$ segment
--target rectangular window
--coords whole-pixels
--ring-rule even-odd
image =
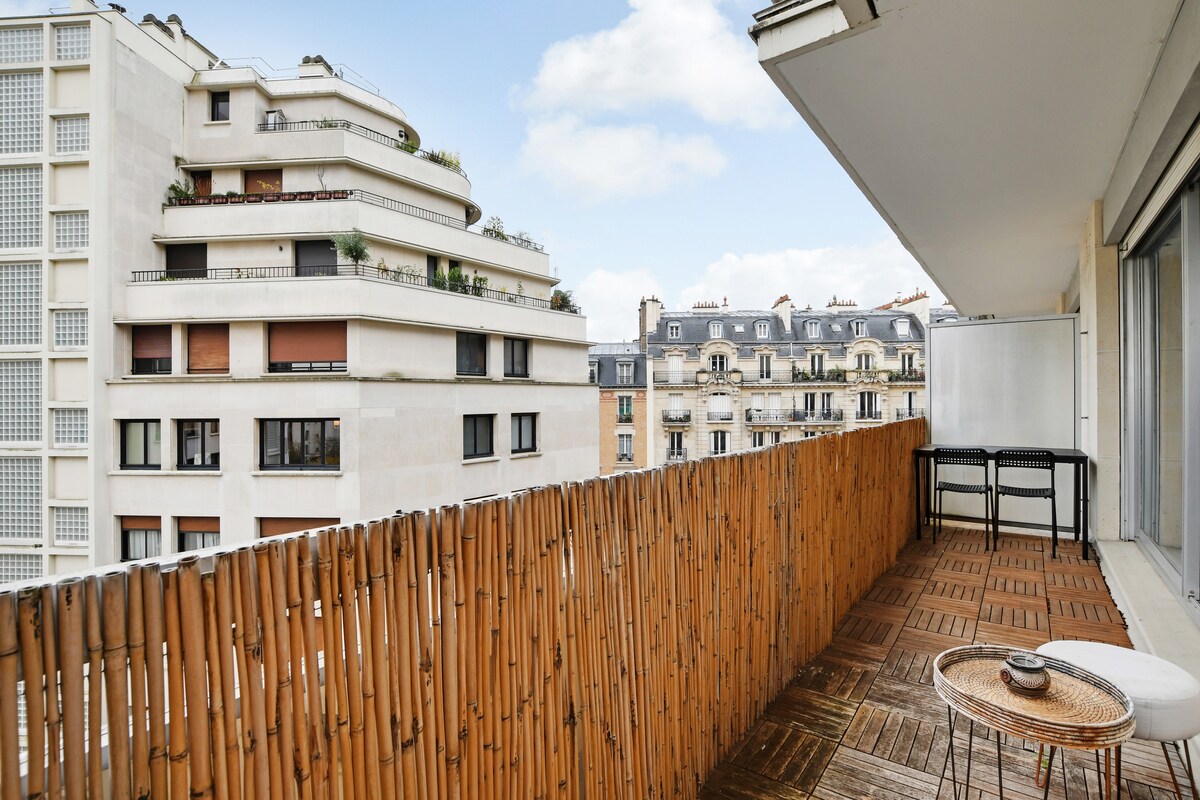
[[[268,169],[264,170],[244,170],[244,192],[248,194],[267,193],[278,193],[283,191],[283,169]]]
[[[56,59],[61,61],[68,60],[87,60],[90,56],[90,29],[88,24],[55,26]]]
[[[852,321],[853,333],[855,337],[865,337],[867,334],[867,326],[866,321]]]
[[[334,470],[340,468],[340,419],[265,419],[260,421],[260,469],[299,470]]]
[[[817,394],[814,392],[805,392],[803,398],[804,411],[808,412],[812,412],[816,410]]]
[[[230,95],[229,91],[213,91],[209,93],[210,105],[210,121],[228,121],[230,118]]]
[[[752,447],[758,448],[763,447],[767,444],[767,437],[765,431],[752,431]]]
[[[42,399],[43,395],[42,360],[0,360],[0,442],[36,442],[42,439]]]
[[[880,418],[880,411],[878,405],[878,395],[874,392],[863,392],[858,395],[858,419],[863,420],[871,420]]]
[[[759,367],[759,376],[760,380],[769,381],[772,376],[772,357],[768,354],[760,354],[758,359]]]
[[[161,425],[159,420],[120,420],[120,470],[158,470],[161,466]]]
[[[439,263],[439,257],[435,255],[427,254],[426,277],[428,286],[434,286]]]
[[[487,375],[487,338],[485,334],[457,332],[457,361],[456,372],[460,375]]]
[[[0,249],[24,249],[41,247],[42,241],[43,182],[41,166],[5,168],[0,169]]]
[[[169,244],[165,246],[165,268],[167,276],[173,278],[188,278],[203,279],[207,277],[207,243],[189,243],[187,244]],[[200,193],[198,187],[196,193]]]
[[[713,372],[723,372],[727,370],[728,366],[727,356],[721,354],[709,355],[709,370]]]
[[[589,377],[588,379],[589,383],[596,384],[598,381],[598,362],[589,362]]]
[[[806,322],[806,330],[808,338],[815,339],[820,337],[820,322],[817,320],[810,320]]]
[[[632,404],[633,398],[629,395],[619,395],[617,398],[618,404],[617,419],[618,423],[633,423],[633,409]]]
[[[823,374],[824,370],[824,354],[815,354],[810,356],[810,370],[813,376],[818,376]]]
[[[171,325],[148,325],[132,327],[132,374],[170,374],[172,369]]]
[[[832,410],[833,404],[833,392],[823,392],[821,395],[821,407],[823,411],[828,411]]]
[[[121,561],[130,561],[161,556],[161,520],[157,517],[135,516],[126,516],[121,518]]]
[[[537,414],[533,413],[511,415],[511,432],[512,436],[511,451],[515,453],[535,452],[537,448],[536,430],[537,424]]]
[[[769,323],[763,321],[755,323],[756,337],[759,339],[767,339],[769,336]]]
[[[0,63],[16,63],[29,62],[41,60],[43,49],[43,31],[42,26],[21,28],[0,28]]]
[[[492,456],[494,452],[493,443],[493,427],[494,415],[463,415],[463,458],[466,459]]]
[[[64,408],[52,410],[54,447],[72,447],[85,446],[88,442],[88,414],[87,409],[79,408]]]
[[[905,373],[914,373],[916,370],[914,353],[903,353],[901,356],[901,371]]]
[[[178,420],[177,440],[178,452],[177,467],[182,470],[217,470],[220,465],[220,422],[215,419],[202,419],[198,420]]]
[[[332,372],[345,371],[347,367],[346,342],[346,321],[302,322],[283,322],[269,323],[268,330],[269,342],[268,371],[273,373],[282,372]]]
[[[867,353],[861,353],[856,355],[856,370],[870,370],[874,369],[874,355]]]
[[[86,348],[89,342],[88,329],[88,310],[63,310],[52,312],[54,332],[54,345],[56,349]]]
[[[670,322],[667,327],[668,339],[673,340],[677,340],[681,338],[681,324],[678,322]]]
[[[506,338],[504,340],[504,373],[506,377],[529,377],[528,364],[528,357],[529,341],[524,339]]]
[[[0,154],[36,153],[42,151],[43,74],[39,71],[0,74],[0,145]]]
[[[195,195],[199,197],[204,197],[212,195],[212,174],[211,170],[198,170],[190,172],[190,178],[191,178]]]
[[[61,155],[74,153],[87,152],[90,147],[90,123],[88,115],[55,118],[55,153]]]
[[[721,322],[709,322],[709,338],[722,338],[723,326]]]
[[[324,239],[322,240],[298,240],[294,242],[295,264],[295,276],[300,277],[314,277],[338,275],[338,256],[336,248],[332,240]]]
[[[672,461],[677,461],[686,459],[686,450],[684,444],[684,436],[683,432],[677,431],[673,431],[668,434],[668,439],[667,460]]]
[[[229,323],[216,323],[214,324],[193,324],[187,326],[187,342],[188,374],[224,374],[229,372]]]
[[[712,431],[710,434],[710,455],[721,455],[728,452],[728,445],[729,435],[727,431]]]
[[[622,362],[617,364],[618,374],[618,385],[633,385],[633,373],[634,365],[629,362]]]
[[[54,247],[56,251],[65,251],[85,249],[89,246],[89,216],[88,212],[53,213],[54,233]]]
[[[84,507],[74,507],[61,506],[53,508],[54,526],[54,541],[56,546],[73,546],[88,545],[90,538],[88,509]]]
[[[178,530],[178,552],[185,552],[218,546],[220,542],[220,521],[218,517],[180,517],[177,524]]]
[[[910,320],[902,318],[895,319],[895,326],[898,338],[909,338],[910,332]]]
[[[0,264],[0,345],[12,346],[29,345],[39,345],[41,341],[42,311],[42,274],[41,265],[37,263],[20,263],[16,264]]]
[[[629,463],[633,462],[633,434],[623,433],[617,435],[617,461]]]

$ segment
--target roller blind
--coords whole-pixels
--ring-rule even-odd
[[[244,174],[244,192],[251,193],[282,192],[282,169],[270,169],[268,170],[246,170]]]
[[[296,322],[269,323],[269,362],[331,362],[346,361],[346,321]]]
[[[178,520],[178,528],[180,532],[205,533],[220,533],[220,521],[218,517],[180,517]]]
[[[153,326],[137,326],[133,328],[133,358],[171,358],[171,325],[155,325]]]
[[[259,532],[261,537],[266,537],[307,530],[335,526],[340,523],[340,518],[271,518],[260,518]]]
[[[197,324],[188,326],[188,373],[224,373],[229,371],[229,328],[227,323],[219,324]]]
[[[161,518],[156,516],[122,516],[121,521],[122,529],[127,530],[161,530]]]

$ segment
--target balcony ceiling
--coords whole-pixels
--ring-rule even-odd
[[[879,18],[849,30],[835,7],[808,3],[815,12],[758,38],[764,68],[946,295],[964,314],[1005,316],[1053,312],[1071,280],[1078,259],[1078,242],[1092,202],[1103,195],[1179,4],[1179,0],[1008,0],[988,3],[957,0],[875,0]]]

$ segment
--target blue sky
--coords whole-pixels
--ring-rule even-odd
[[[634,338],[639,297],[655,294],[672,310],[727,296],[733,308],[767,308],[784,292],[800,305],[823,306],[834,293],[872,306],[932,284],[758,65],[746,28],[767,0],[593,0],[582,2],[466,0],[457,3],[259,2],[207,0],[162,5],[125,1],[130,19],[177,13],[190,34],[224,58],[258,56],[278,68],[292,68],[305,55],[318,53],[365,76],[405,110],[427,147],[459,151],[485,216],[501,216],[510,232],[523,228],[545,244],[564,287],[575,292],[589,318],[589,336],[598,342]],[[0,14],[44,12],[48,0],[0,0]]]

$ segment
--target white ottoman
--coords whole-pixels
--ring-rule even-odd
[[[1175,774],[1165,744],[1183,741],[1186,766],[1194,797],[1197,791],[1186,740],[1200,733],[1200,682],[1181,667],[1158,657],[1127,648],[1087,641],[1052,641],[1038,647],[1036,652],[1072,663],[1108,680],[1124,691],[1132,701],[1136,721],[1135,738],[1161,742],[1173,782]],[[1175,783],[1176,794],[1181,797],[1179,786]]]

